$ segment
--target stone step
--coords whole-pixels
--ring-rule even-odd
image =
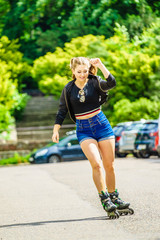
[[[51,116],[56,115],[56,112],[54,111],[47,110],[49,111],[45,110],[47,109],[42,110],[44,109],[40,109],[40,111],[35,110],[35,111],[24,112],[23,114],[23,118],[27,117],[32,116],[36,118],[37,118],[37,115],[39,115],[43,117],[44,116],[45,117],[47,115]]]
[[[44,105],[40,105],[36,106],[35,104],[34,108],[32,105],[32,107],[30,106],[26,106],[25,111],[24,109],[24,113],[27,112],[27,113],[31,111],[38,111],[39,112],[40,111],[41,112],[43,108],[43,111],[57,111],[58,110],[57,107],[59,105],[54,104],[56,105],[52,105],[50,106],[46,105],[42,106]]]
[[[46,140],[51,139],[52,133],[57,111],[58,110],[59,100],[54,99],[53,96],[46,96],[48,97],[41,96],[37,96],[35,97],[31,97],[28,102],[26,107],[23,112],[21,120],[16,122],[17,134],[18,141],[19,140],[37,140],[35,139]],[[45,131],[44,129],[34,130],[36,129],[28,130],[18,130],[18,128],[29,127],[42,127],[45,126],[52,126],[51,130],[45,128]],[[65,119],[63,124],[73,124],[68,115],[67,115]]]
[[[53,129],[51,130],[47,130],[31,131],[25,131],[17,132],[17,136],[18,140],[23,140],[21,139],[26,140],[41,139],[43,139],[43,141],[47,140],[51,140],[52,135],[53,131]]]
[[[51,118],[50,120],[36,121],[35,120],[31,122],[26,122],[28,121],[24,122],[26,121],[17,122],[16,125],[17,128],[24,127],[29,127],[44,126],[49,126],[54,124],[54,119],[52,120]]]
[[[51,96],[48,97],[31,97],[28,102],[29,105],[32,105],[36,103],[43,103],[41,104],[46,103],[51,103],[49,104],[57,102],[60,100],[56,99],[55,99]]]
[[[22,121],[16,122],[16,126],[17,128],[20,127],[31,127],[35,126],[33,127],[40,126],[51,126],[51,125],[53,126],[55,121],[55,117],[53,116],[49,118],[44,120],[44,119],[39,120],[35,119],[32,119],[32,121],[30,120],[31,121],[26,121],[24,118]],[[70,119],[69,117],[66,117],[63,123],[64,125],[67,124],[73,124],[73,123]]]
[[[53,120],[55,119],[55,115],[57,115],[52,113],[40,114],[36,113],[38,114],[23,115],[22,120],[24,122],[31,122],[36,120],[37,121],[42,121],[42,122],[46,120],[54,121]]]
[[[17,135],[18,141],[25,140],[36,140],[38,139],[40,141],[51,141],[51,139],[53,132],[53,126],[48,126],[44,127],[40,126],[42,127],[35,127],[17,128]],[[60,134],[61,136],[65,134],[66,132],[74,129],[75,127],[75,125],[74,124],[71,124],[63,126],[62,127],[60,130]]]

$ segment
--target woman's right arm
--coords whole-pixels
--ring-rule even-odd
[[[66,104],[65,98],[64,89],[63,89],[60,99],[59,107],[58,111],[56,115],[56,118],[53,130],[52,141],[58,143],[59,141],[59,130],[65,118],[68,111]]]

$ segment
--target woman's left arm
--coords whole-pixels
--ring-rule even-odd
[[[99,58],[94,58],[96,59],[92,59],[90,60],[91,64],[92,64],[96,67],[100,69],[107,81],[102,80],[99,76],[98,79],[99,79],[102,90],[105,91],[110,89],[116,86],[116,81],[114,77],[105,66],[101,61]]]

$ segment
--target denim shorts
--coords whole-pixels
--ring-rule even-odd
[[[94,116],[90,118],[86,119],[81,119],[83,120],[76,119],[76,130],[77,136],[79,143],[82,143],[84,140],[89,139],[95,139],[97,142],[109,139],[115,138],[112,128],[108,120],[102,111],[101,112]]]

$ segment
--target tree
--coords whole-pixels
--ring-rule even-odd
[[[25,58],[32,60],[49,52],[55,51],[56,47],[64,47],[65,42],[69,42],[76,37],[90,34],[97,35],[103,35],[108,38],[114,35],[114,28],[117,22],[118,23],[125,26],[128,30],[130,38],[132,38],[136,35],[140,35],[146,27],[148,28],[152,22],[154,22],[156,17],[160,15],[160,5],[158,0],[154,1],[148,0],[122,0],[106,1],[102,0],[98,1],[92,0],[75,0],[77,1],[69,0],[70,1],[60,0],[56,1],[50,0],[19,0],[15,1],[11,0],[0,0],[0,34],[8,36],[10,40],[18,38],[21,45],[20,49],[24,54]]]
[[[6,63],[7,65],[7,71],[11,73],[11,79],[19,84],[17,86],[19,90],[20,92],[24,86],[25,87],[27,84],[31,79],[31,68],[23,59],[23,54],[19,51],[20,45],[18,44],[18,40],[14,40],[10,41],[6,36],[4,36],[0,38],[0,60]]]

